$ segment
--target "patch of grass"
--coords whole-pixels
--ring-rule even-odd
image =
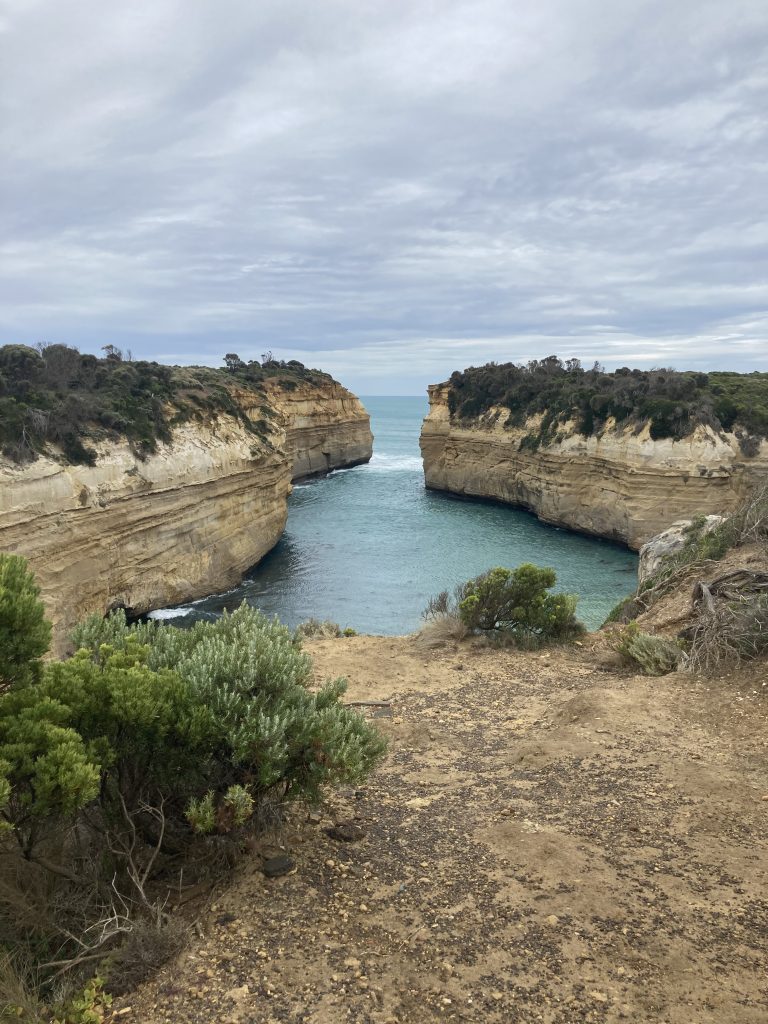
[[[184,921],[177,917],[164,917],[160,920],[140,919],[136,921],[120,947],[113,952],[103,964],[103,970],[107,979],[107,986],[111,994],[118,996],[133,990],[153,975],[166,962],[182,951],[188,938],[188,929]]]
[[[414,642],[417,648],[427,650],[442,647],[451,642],[458,642],[464,639],[468,632],[467,628],[458,616],[450,613],[434,615],[425,624],[416,636]]]

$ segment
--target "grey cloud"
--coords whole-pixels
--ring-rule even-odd
[[[327,367],[360,391],[416,391],[465,364],[558,352],[606,362],[766,368],[766,119],[768,12],[762,0],[601,3],[597,0],[449,0],[361,5],[350,0],[274,2],[161,0],[112,6],[86,0],[7,0],[0,21],[0,143],[4,151],[0,294],[4,340],[66,341],[94,351],[107,341],[131,347],[136,356],[217,363],[225,350],[256,357],[265,349]]]

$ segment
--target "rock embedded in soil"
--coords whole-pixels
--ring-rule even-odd
[[[325,830],[326,834],[332,839],[338,842],[351,843],[361,841],[365,836],[365,832],[362,827],[352,822],[341,822]]]
[[[271,878],[277,878],[291,873],[296,870],[297,865],[294,859],[288,855],[276,855],[265,860],[263,866],[263,871],[266,877]]]

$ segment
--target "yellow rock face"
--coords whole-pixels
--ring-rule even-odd
[[[25,556],[37,578],[54,630],[54,650],[62,651],[68,630],[87,614],[123,605],[137,614],[230,588],[275,545],[285,526],[292,479],[369,459],[373,448],[369,419],[360,401],[339,385],[329,381],[327,385],[302,384],[289,392],[270,382],[270,405],[274,418],[269,436],[263,441],[233,417],[221,416],[204,424],[192,422],[176,427],[171,444],[159,444],[157,452],[140,462],[126,443],[97,445],[99,456],[96,466],[68,466],[46,457],[22,468],[0,460],[0,550]],[[245,392],[240,405],[256,421],[262,411],[248,408]]]
[[[285,449],[293,459],[292,474],[294,480],[327,472],[332,469],[369,461],[371,457],[373,437],[371,433],[369,417],[359,399],[339,384],[332,382],[322,387],[300,387],[293,390],[286,390],[268,381],[265,386],[270,396],[270,405],[281,412],[286,428]]]
[[[685,440],[652,440],[647,429],[635,435],[631,429],[610,429],[586,438],[566,428],[560,440],[534,451],[518,449],[527,428],[504,428],[507,410],[493,410],[468,425],[451,424],[447,401],[448,389],[444,384],[429,387],[430,411],[422,427],[421,442],[426,487],[464,495],[491,498],[529,509],[544,521],[623,542],[636,549],[674,522],[701,514],[728,514],[755,482],[768,476],[768,445],[764,441],[757,456],[747,459],[741,454],[736,437],[701,426]]]

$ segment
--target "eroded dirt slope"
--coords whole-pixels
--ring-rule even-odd
[[[679,675],[653,679],[599,671],[589,645],[544,655],[467,649],[421,653],[408,638],[356,638],[310,644],[320,676],[348,674],[351,700],[391,700],[391,717],[377,720],[392,739],[389,759],[364,790],[335,795],[318,823],[297,809],[287,827],[263,843],[264,855],[285,847],[297,859],[296,873],[269,881],[256,853],[201,921],[203,936],[143,990],[115,1004],[123,1020],[260,1024],[484,1022],[667,1022],[671,1024],[763,1024],[768,1018],[768,730],[765,673],[704,685]],[[323,829],[343,820],[356,822],[366,833],[357,843],[337,843]]]

